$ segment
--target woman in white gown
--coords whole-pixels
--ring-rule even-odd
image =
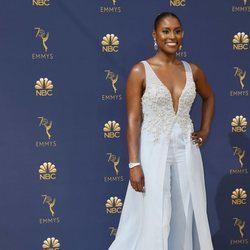
[[[108,250],[213,250],[206,210],[206,196],[202,161],[199,148],[207,137],[209,132],[213,114],[214,104],[214,98],[213,93],[202,71],[198,66],[176,59],[176,53],[182,43],[183,34],[181,22],[174,13],[165,12],[156,17],[153,34],[155,44],[156,54],[152,57],[135,65],[132,69],[128,78],[126,94],[127,94],[128,128],[127,134],[130,168],[130,179],[116,238]],[[197,92],[202,98],[202,116],[200,130],[194,132],[189,113]]]

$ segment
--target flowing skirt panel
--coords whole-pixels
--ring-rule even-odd
[[[145,192],[141,193],[135,192],[129,183],[117,233],[116,239],[108,250],[213,250],[206,211],[206,201],[203,168],[199,148],[192,144],[191,140],[185,141],[178,124],[174,124],[171,135],[172,139],[169,144],[163,137],[159,142],[155,143],[149,135],[142,134],[140,152],[141,162],[145,178]],[[173,157],[173,155],[178,155],[178,157]],[[195,231],[196,235],[192,235]]]

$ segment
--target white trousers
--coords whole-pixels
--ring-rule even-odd
[[[135,192],[129,183],[116,239],[108,250],[200,250],[198,238],[192,238],[198,235],[194,222],[194,215],[191,199],[190,174],[188,170],[190,167],[187,162],[187,148],[189,144],[185,141],[179,124],[174,124],[170,137],[170,142],[162,142],[155,146],[145,138],[141,149],[142,165],[145,176],[145,193]],[[211,250],[210,247],[202,250]]]
[[[191,196],[186,165],[185,154],[185,144],[181,130],[178,124],[175,124],[172,131],[170,141],[167,158],[166,168],[164,182],[164,205],[165,209],[164,214],[164,233],[166,236],[164,244],[164,249],[175,250],[193,250],[193,233],[193,209],[191,200]]]

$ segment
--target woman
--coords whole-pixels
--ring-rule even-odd
[[[176,59],[176,53],[181,45],[183,37],[182,25],[178,17],[174,13],[165,12],[156,17],[153,34],[157,51],[155,55],[147,60],[137,64],[132,68],[127,84],[127,97],[128,127],[127,134],[130,168],[130,180],[116,238],[109,250],[209,250],[213,249],[206,210],[206,199],[203,169],[199,148],[204,142],[208,135],[212,119],[214,106],[214,98],[212,90],[208,84],[204,74],[198,66]],[[200,130],[193,132],[193,125],[189,113],[197,92],[202,98],[202,116]]]

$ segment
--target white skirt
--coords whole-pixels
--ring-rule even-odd
[[[191,140],[185,141],[180,126],[176,123],[173,127],[169,142],[163,139],[157,143],[153,143],[151,138],[147,135],[142,134],[141,139],[141,162],[145,178],[145,193],[135,192],[129,183],[122,213],[115,241],[114,241],[108,250],[213,250],[207,218],[206,209],[206,202],[203,169],[199,148],[192,144]]]

